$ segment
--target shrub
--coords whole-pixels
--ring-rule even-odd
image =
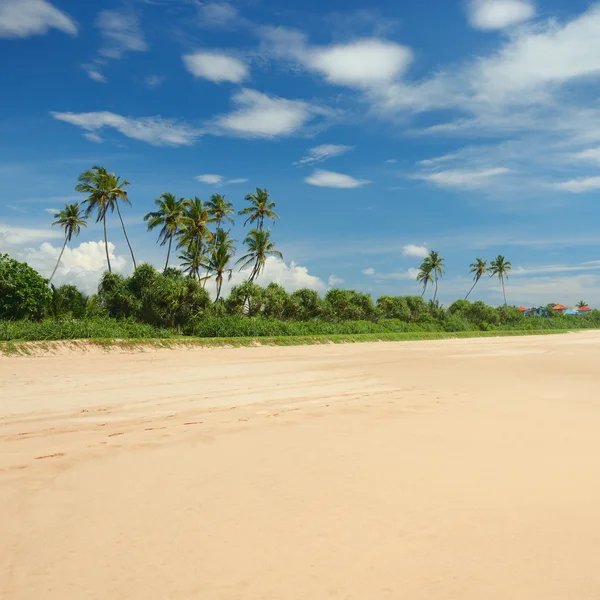
[[[21,319],[25,318],[40,319],[46,314],[51,302],[52,294],[47,285],[48,281],[28,265],[17,261],[5,254],[0,256],[0,319]]]
[[[290,318],[299,321],[306,321],[319,318],[323,312],[323,302],[316,290],[306,288],[302,288],[292,293],[290,297]]]

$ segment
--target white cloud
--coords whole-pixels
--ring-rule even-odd
[[[476,189],[487,186],[492,178],[510,173],[510,169],[504,168],[490,168],[490,169],[467,171],[469,170],[452,170],[440,171],[429,173],[414,174],[414,178],[423,180],[432,183],[441,187],[452,187],[468,189]]]
[[[97,134],[93,133],[84,133],[83,136],[84,138],[93,143],[101,143],[103,142],[103,138]]]
[[[293,261],[288,264],[281,260],[275,257],[268,257],[265,262],[265,267],[263,272],[257,277],[255,281],[258,285],[265,286],[272,282],[277,283],[286,289],[290,293],[302,288],[307,288],[314,289],[321,293],[325,292],[327,287],[324,281],[317,277],[309,274],[308,269],[297,264]],[[241,284],[247,280],[250,273],[250,269],[246,269],[241,271],[234,271],[232,278],[230,282],[224,281],[223,286],[223,295],[227,296],[232,286]],[[214,281],[212,280],[207,283],[207,288],[211,294],[215,295],[214,285]]]
[[[321,74],[330,83],[354,87],[367,87],[393,81],[405,73],[412,60],[413,54],[409,48],[393,42],[377,38],[358,39],[347,43],[324,46],[309,46],[303,33],[282,27],[267,27],[260,32],[266,54],[290,60],[308,70]]]
[[[105,111],[101,112],[78,113],[66,112],[50,112],[54,118],[72,124],[88,131],[94,132],[106,127],[114,129],[127,137],[148,143],[157,146],[167,146],[192,145],[203,132],[188,125],[159,117],[129,118]]]
[[[55,208],[45,208],[44,211],[47,212],[52,215],[57,214],[59,211],[59,209]]]
[[[329,276],[327,283],[328,287],[335,287],[340,285],[344,283],[344,280],[332,274],[332,275]]]
[[[384,162],[387,164],[396,164],[398,162],[397,159],[389,159]]]
[[[47,33],[51,29],[56,29],[71,35],[76,35],[78,30],[77,24],[73,19],[46,0],[0,0],[0,38],[23,38]]]
[[[362,271],[362,273],[372,278],[377,281],[390,280],[415,280],[419,270],[415,268],[410,268],[405,271],[385,273],[378,272],[372,267]]]
[[[325,144],[308,149],[307,155],[293,164],[296,165],[308,165],[318,163],[343,154],[353,149],[353,147],[348,145]]]
[[[600,260],[595,260],[591,261],[587,261],[577,264],[557,264],[541,265],[525,267],[517,267],[513,268],[510,274],[511,276],[525,276],[538,275],[552,273],[561,273],[579,271],[588,271],[600,269]]]
[[[222,183],[224,178],[220,175],[214,174],[203,174],[205,175],[200,175],[195,178],[202,183],[213,184],[217,185]]]
[[[150,75],[152,76],[148,76],[145,80],[146,86],[150,88],[156,88],[160,86],[164,83],[165,79],[165,77],[156,75]]]
[[[87,74],[89,78],[97,82],[106,83],[107,81],[106,77],[93,65],[82,65]]]
[[[9,247],[44,241],[50,239],[58,239],[63,238],[63,234],[59,230],[49,228],[41,228],[21,227],[0,223],[0,252],[4,252],[8,251]]]
[[[97,26],[104,41],[99,53],[102,57],[113,59],[120,59],[125,52],[132,51],[144,52],[148,49],[145,39],[140,27],[138,19],[134,12],[125,10],[105,10],[98,13]]]
[[[239,83],[247,79],[249,72],[247,64],[240,60],[231,56],[222,53],[212,52],[198,52],[182,56],[186,69],[193,75],[198,78],[204,78],[216,83],[226,82]]]
[[[96,292],[98,283],[107,266],[104,241],[81,243],[77,246],[64,248],[65,250],[53,281],[54,285],[73,284],[86,293],[90,294]],[[55,266],[61,251],[62,245],[54,246],[45,241],[38,249],[28,248],[17,254],[19,259],[25,261],[45,277],[49,277]],[[115,254],[115,245],[109,242],[108,246],[113,272],[122,273],[127,266],[127,259],[123,256]]]
[[[309,51],[305,59],[306,65],[323,74],[330,83],[352,86],[366,86],[394,80],[405,72],[412,60],[412,51],[406,47],[392,42],[376,39],[364,39],[345,44],[335,45]]]
[[[424,246],[420,246],[412,244],[408,244],[403,247],[402,252],[404,256],[408,256],[420,258],[424,258],[428,256],[429,252],[428,248]]]
[[[315,169],[311,175],[305,178],[305,182],[314,186],[336,188],[347,189],[356,188],[371,183],[369,180],[360,180],[348,175],[319,169]]]
[[[454,160],[458,156],[455,154],[447,154],[442,156],[431,158],[433,159],[428,159],[422,160],[418,162],[419,165],[424,166],[431,167],[443,162]]]
[[[214,28],[225,27],[235,24],[240,21],[239,15],[237,9],[227,2],[210,2],[198,5],[198,12],[201,26]]]
[[[595,190],[600,189],[600,176],[593,177],[587,177],[575,178],[564,182],[558,183],[553,186],[556,189],[572,193],[583,193]]]
[[[590,148],[575,154],[572,157],[577,160],[594,162],[600,164],[600,147],[596,148]]]
[[[214,123],[218,131],[244,137],[267,138],[281,137],[292,135],[317,116],[327,114],[329,112],[310,105],[304,101],[292,100],[269,96],[254,90],[242,89],[233,96],[233,102],[239,107],[234,111],[228,114],[217,117]]]
[[[218,186],[219,187],[223,185],[231,185],[244,183],[249,180],[245,178],[241,178],[227,179],[221,175],[215,174],[204,174],[196,177],[196,179],[202,183]]]
[[[470,24],[476,29],[487,30],[501,29],[516,25],[532,18],[535,14],[535,6],[531,0],[471,0],[468,4],[468,15]]]

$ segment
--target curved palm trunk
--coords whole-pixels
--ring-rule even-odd
[[[469,296],[477,284],[479,280],[480,279],[476,279],[473,285],[469,291],[465,298],[465,300],[468,299]]]
[[[503,291],[504,301],[505,306],[507,306],[507,303],[505,290],[504,277],[501,277],[502,287]]]
[[[433,302],[435,303],[436,301],[438,290],[438,278],[436,273],[435,278],[435,286]]]
[[[112,273],[111,265],[110,260],[107,241],[107,233],[106,216],[106,212],[104,212],[103,219],[104,239],[106,256],[108,267],[109,274],[110,273]]]
[[[168,251],[165,266],[164,271],[166,271],[167,270],[170,257],[172,241],[172,236],[170,236],[169,239]]]
[[[220,296],[222,286],[223,278],[221,273],[219,273],[216,278],[217,292],[215,300],[215,302],[217,302]]]
[[[131,254],[134,268],[134,271],[137,267],[135,257],[128,237],[122,216],[120,210],[118,201],[117,200],[116,205],[116,206],[118,214],[122,227],[125,238]]]
[[[52,273],[48,282],[50,284],[57,270],[62,258],[65,249],[68,241],[68,237],[65,237],[65,241],[55,267]]]

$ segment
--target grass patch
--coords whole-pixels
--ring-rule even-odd
[[[0,342],[0,354],[7,356],[24,356],[57,351],[65,348],[84,351],[89,348],[101,348],[107,351],[115,350],[138,351],[181,347],[198,348],[247,347],[258,346],[290,346],[376,342],[391,342],[478,338],[507,337],[572,333],[576,330],[566,329],[550,329],[546,330],[510,330],[451,332],[415,332],[393,333],[341,334],[301,336],[228,337],[195,338],[191,337],[145,338],[118,339],[110,338],[102,338],[82,340],[66,340],[50,342],[20,341]]]

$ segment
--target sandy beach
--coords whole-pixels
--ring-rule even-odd
[[[4,600],[190,600],[440,599],[451,600],[597,600],[600,596],[600,332],[555,336],[322,346],[160,350],[138,353],[64,350],[56,355],[0,358],[0,597]]]

